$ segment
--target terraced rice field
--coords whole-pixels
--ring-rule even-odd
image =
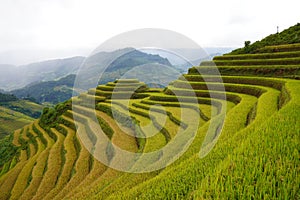
[[[294,45],[291,51],[288,47],[277,47],[279,53],[270,53],[272,47],[260,54],[216,57],[214,61],[220,70],[221,77],[209,73],[210,62],[203,62],[200,66],[191,68],[189,72],[176,80],[164,90],[149,91],[145,84],[134,80],[121,80],[97,87],[73,99],[73,109],[65,111],[52,127],[43,126],[37,121],[15,132],[12,143],[20,149],[12,166],[12,160],[0,168],[0,199],[299,199],[300,169],[300,120],[300,81],[292,78],[299,77],[300,67],[299,50]],[[133,169],[143,161],[147,161],[145,167],[154,166],[161,161],[163,155],[171,164],[152,172],[134,173],[124,172],[108,167],[91,155],[100,154],[109,163],[119,164],[122,160],[115,146],[132,153],[147,153],[159,150],[174,141],[191,141],[189,146],[178,159],[173,159],[176,155],[172,149],[161,150],[162,155],[146,160],[142,155],[129,167]],[[103,132],[113,144],[105,146],[94,123],[99,123]],[[194,137],[191,130],[196,127]],[[177,149],[185,146],[176,146]],[[187,140],[193,136],[193,140]],[[93,114],[95,119],[90,118]],[[125,99],[129,96],[130,100]]]
[[[6,136],[10,133],[14,132],[15,130],[23,127],[24,126],[29,124],[34,121],[34,119],[19,112],[13,111],[15,110],[10,109],[0,106],[0,139],[4,138]]]

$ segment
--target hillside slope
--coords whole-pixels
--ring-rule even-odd
[[[214,57],[213,61],[203,61],[200,65],[202,70],[209,71],[210,66],[218,66],[218,69],[222,75],[250,75],[255,76],[276,77],[295,78],[299,79],[300,75],[300,42],[295,44],[285,45],[271,46],[267,46],[259,49],[260,53],[254,54],[248,54],[230,55],[218,56]]]
[[[279,33],[269,35],[260,41],[257,41],[252,44],[246,46],[242,48],[234,50],[230,53],[228,53],[234,55],[236,54],[255,53],[259,52],[259,48],[260,49],[266,46],[274,46],[288,44],[300,43],[300,23],[296,24],[296,25],[289,28]]]
[[[6,94],[0,93],[0,138],[2,138],[7,135],[12,133],[16,130],[23,127],[25,125],[31,123],[35,119],[40,117],[43,108],[44,107],[40,105],[35,103],[28,100],[21,100],[19,99],[15,96],[10,94]]]
[[[8,135],[12,133],[16,130],[21,128],[26,125],[34,121],[34,118],[32,118],[19,112],[14,111],[10,109],[0,106],[0,139],[1,139]]]

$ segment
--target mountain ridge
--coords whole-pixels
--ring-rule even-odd
[[[21,88],[25,86],[34,82],[46,81],[53,80],[64,77],[72,72],[76,72],[80,66],[84,59],[84,57],[77,56],[69,58],[62,59],[58,59],[50,60],[18,66],[8,65],[0,65],[0,88],[6,91],[8,91]]]
[[[91,79],[97,81],[96,73],[102,69],[101,62],[110,56],[114,58],[116,57],[103,73],[101,78],[98,84],[111,81],[122,77],[121,76],[125,73],[135,67],[147,64],[155,63],[159,63],[166,66],[173,67],[168,60],[157,55],[153,55],[144,53],[133,48],[126,48],[110,52],[99,52],[94,54],[88,58],[85,58],[85,62],[88,62],[88,66],[84,66],[81,70],[85,70],[91,76],[84,78]],[[22,88],[10,91],[9,93],[15,94],[18,98],[34,98],[37,102],[42,103],[49,102],[47,103],[56,104],[65,101],[72,97],[73,93],[73,88],[76,75],[70,74],[57,80],[47,81],[39,81],[33,82]],[[57,60],[52,61],[47,61],[48,65],[52,63],[56,64]],[[39,67],[41,63],[36,63],[35,66]],[[92,87],[91,85],[87,85],[85,89]],[[67,62],[64,58],[61,62]],[[94,63],[98,63],[99,62],[101,63],[95,66]],[[120,54],[120,57],[114,55],[116,54]],[[79,68],[73,71],[76,73]],[[91,72],[91,70],[95,70],[95,72]],[[74,59],[73,57],[68,60]]]

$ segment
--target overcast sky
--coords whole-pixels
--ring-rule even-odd
[[[103,1],[95,0],[1,0],[0,7],[0,63],[17,64],[25,64],[46,59],[67,57],[77,55],[87,55],[104,41],[120,33],[140,28],[160,28],[172,30],[181,33],[195,41],[202,47],[242,47],[245,40],[255,41],[275,32],[278,25],[280,31],[293,25],[300,21],[300,0],[246,0],[187,0],[183,1],[167,0],[107,0]]]

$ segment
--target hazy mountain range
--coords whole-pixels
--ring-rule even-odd
[[[12,90],[9,92],[20,98],[33,98],[40,103],[49,102],[53,104],[69,99],[72,96],[75,79],[83,79],[83,81],[77,81],[83,84],[75,85],[76,89],[86,90],[92,87],[96,84],[100,84],[115,80],[123,75],[128,71],[137,66],[142,66],[146,64],[159,64],[163,66],[173,67],[168,60],[157,55],[147,54],[131,48],[127,48],[125,49],[117,50],[113,52],[100,52],[95,54],[88,58],[81,57],[77,57],[66,59],[43,62],[23,67],[21,68],[35,67],[28,73],[24,73],[24,79],[19,82],[15,79],[15,83],[4,89],[10,89],[18,86],[27,81],[29,84],[21,88]],[[99,80],[99,74],[102,74],[101,78]],[[43,71],[39,72],[38,67]],[[67,67],[69,64],[70,68]],[[6,73],[10,71],[7,70]]]
[[[51,60],[22,66],[4,65],[0,65],[0,92],[4,93],[11,93],[15,95],[20,98],[24,98],[33,97],[37,102],[41,103],[48,100],[51,95],[54,104],[58,100],[65,100],[65,98],[61,98],[61,95],[65,96],[66,90],[67,92],[68,99],[72,93],[72,90],[68,89],[69,86],[73,87],[74,77],[72,80],[72,85],[65,83],[59,80],[77,72],[78,69],[85,58],[83,57],[71,57],[73,58]],[[55,96],[53,96],[53,92],[55,92]],[[64,85],[66,84],[66,88]]]
[[[19,66],[7,65],[0,65],[0,88],[8,91],[21,88],[25,86],[36,82],[56,80],[65,76],[76,72],[80,66],[84,59],[84,57],[71,57],[73,58],[59,59],[51,60],[37,63],[33,63],[28,65]]]
[[[176,73],[184,73],[193,65],[198,65],[204,59],[208,60],[212,57],[201,58],[185,64],[182,60],[177,61],[173,57],[155,52],[146,53],[132,48],[126,48],[110,52],[98,52],[87,58],[82,56],[60,59],[50,60],[21,66],[7,65],[0,65],[0,91],[10,91],[9,93],[15,94],[19,98],[34,98],[37,102],[41,103],[45,102],[56,103],[63,101],[71,97],[73,92],[74,82],[76,78],[74,74],[78,74],[80,68],[80,74],[77,78],[78,79],[76,87],[83,90],[94,87],[98,84],[103,84],[109,81],[113,81],[121,77],[126,73],[128,78],[131,75],[127,73],[137,66],[146,66],[148,69],[151,63],[154,68],[166,66],[173,69],[176,72],[169,72],[174,80]],[[159,80],[162,80],[161,75],[165,79],[168,72],[166,71],[155,75],[158,85],[163,85],[166,83],[159,83]],[[228,51],[228,48],[218,49],[219,53],[213,55],[218,55]],[[101,73],[101,78],[98,77]],[[136,72],[130,72],[136,74]]]

